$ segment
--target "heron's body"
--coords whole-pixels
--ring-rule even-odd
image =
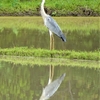
[[[62,39],[65,43],[66,41],[66,39],[62,31],[57,23],[51,16],[46,14],[44,10],[44,6],[45,0],[42,0],[41,7],[41,14],[44,21],[45,26],[50,30],[48,31],[52,31],[49,33],[52,33],[52,32]],[[50,35],[51,35],[52,34],[50,34]]]

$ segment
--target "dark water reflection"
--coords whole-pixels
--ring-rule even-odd
[[[44,48],[49,49],[49,33],[47,32],[43,32],[45,33],[40,32],[37,30],[21,29],[22,30],[12,29],[5,29],[1,32],[0,33],[0,46],[1,48],[5,48],[19,46],[25,46],[39,48]],[[66,35],[67,39],[67,42],[65,43],[60,40],[62,39],[59,39],[56,35],[55,38],[55,49],[60,49],[65,50],[63,49],[72,50],[89,51],[93,51],[98,49],[99,48],[99,44],[100,32],[99,30],[92,30],[88,33],[90,34],[83,34],[86,32],[81,30],[80,31],[76,30],[72,31],[68,31]]]
[[[49,74],[49,66],[33,65],[34,66],[29,65],[31,64],[27,65],[16,64],[4,62],[0,62],[0,100],[39,100],[43,87],[45,87],[45,85],[47,85]],[[76,67],[64,66],[55,66],[55,68],[54,79],[55,79],[63,73],[66,73],[66,76],[59,89],[50,99],[51,100],[99,100],[100,98],[100,70]],[[71,90],[70,92],[68,91]]]

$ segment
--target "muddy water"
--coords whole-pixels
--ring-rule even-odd
[[[15,64],[11,62],[8,62],[0,61],[0,100],[39,100],[40,96],[41,96],[42,90],[47,84],[49,76],[49,69],[50,65],[40,65],[36,64],[32,65],[31,64],[25,65],[19,64]],[[66,66],[62,65],[64,66],[54,66],[54,73],[53,80],[57,79],[58,77],[64,73],[66,73],[65,79],[63,81],[61,85],[54,95],[49,99],[52,100],[99,100],[100,98],[100,70],[98,69],[83,68],[79,67],[70,66]]]

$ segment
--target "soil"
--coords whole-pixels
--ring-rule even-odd
[[[79,8],[74,11],[66,12],[68,11],[57,10],[49,9],[45,7],[45,10],[47,14],[54,16],[100,16],[100,13],[96,12],[91,9],[82,7]],[[17,11],[14,12],[0,11],[0,16],[40,16],[40,8],[39,7],[35,9],[37,10],[34,10],[30,9],[26,11],[27,10],[16,12]]]

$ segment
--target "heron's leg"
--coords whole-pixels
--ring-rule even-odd
[[[54,38],[53,34],[49,29],[50,37],[50,50],[53,50],[54,48]]]
[[[54,74],[54,66],[52,65],[50,65],[49,70],[49,77],[48,84],[50,84],[52,82]],[[54,48],[54,38],[53,34],[49,29],[50,37],[50,50],[53,50]],[[51,55],[51,59],[53,57],[52,53]],[[52,59],[51,60],[52,62]]]
[[[54,74],[54,66],[52,65],[50,65],[49,70],[49,77],[48,84],[50,84],[52,82]]]
[[[54,35],[52,33],[52,37],[53,45],[53,51],[54,49]]]

